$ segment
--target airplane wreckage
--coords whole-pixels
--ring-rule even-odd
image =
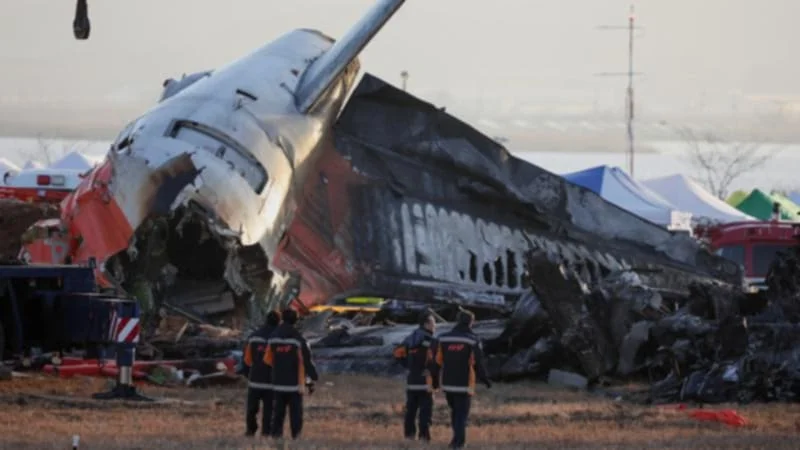
[[[297,297],[296,307],[303,311],[345,296],[371,296],[454,303],[510,312],[515,300],[528,288],[523,273],[525,250],[544,247],[584,261],[594,277],[632,266],[658,266],[663,272],[661,284],[684,290],[688,280],[700,277],[737,283],[742,275],[735,263],[706,253],[690,236],[673,233],[625,211],[551,173],[511,156],[503,147],[439,109],[366,74],[342,108],[359,71],[358,54],[404,2],[384,0],[377,3],[339,42],[313,30],[295,30],[224,68],[166,81],[160,103],[122,130],[103,163],[95,168],[62,204],[61,222],[46,221],[35,226],[44,229],[24,244],[23,259],[35,262],[84,262],[94,257],[102,282],[140,297],[180,303],[182,297],[212,299],[206,311],[223,311],[242,301],[264,309],[276,307],[271,301]],[[290,286],[297,295],[269,295],[269,288]],[[289,280],[282,286],[272,280]]]
[[[775,366],[773,361],[746,359],[785,332],[786,314],[762,320],[759,331],[736,333],[747,327],[742,314],[766,314],[744,299],[742,269],[735,263],[710,253],[688,234],[670,231],[619,208],[590,191],[513,156],[499,144],[444,111],[366,73],[355,88],[359,53],[404,2],[380,0],[340,41],[308,29],[293,31],[226,67],[166,81],[159,104],[124,128],[106,157],[62,204],[60,220],[39,221],[26,234],[20,258],[33,263],[97,263],[97,276],[105,286],[135,294],[146,308],[170,305],[211,315],[241,310],[256,321],[269,309],[290,305],[307,315],[313,308],[356,296],[390,298],[399,303],[468,307],[496,320],[479,322],[475,330],[486,338],[495,377],[511,378],[561,366],[580,372],[593,382],[608,376],[648,372],[660,380],[661,398],[703,397],[711,384],[779,370],[800,372],[800,364]],[[391,346],[410,330],[403,326],[372,326],[317,332],[314,352],[326,371],[391,371]],[[718,342],[739,343],[731,364],[720,366]],[[774,286],[792,285],[794,259],[774,281]],[[775,389],[763,388],[757,396],[774,396]],[[731,333],[738,338],[720,342],[721,333]]]

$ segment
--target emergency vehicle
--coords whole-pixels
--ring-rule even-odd
[[[2,184],[0,184],[0,198],[15,199],[28,202],[37,202],[58,203],[77,187],[81,180],[84,171],[71,169],[55,169],[37,168],[35,169],[28,169],[18,172],[7,172],[3,177]]]
[[[800,222],[783,222],[775,220],[771,221],[750,221],[729,223],[708,228],[701,232],[701,238],[707,241],[709,248],[717,254],[738,263],[743,267],[746,281],[749,286],[759,289],[765,289],[764,279],[771,264],[778,252],[785,250],[800,244]]]

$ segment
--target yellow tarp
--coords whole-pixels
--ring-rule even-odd
[[[728,204],[736,208],[744,199],[748,197],[749,193],[741,190],[737,190],[730,195],[726,200]]]
[[[375,297],[350,297],[345,299],[345,304],[360,304],[379,305],[383,303],[384,299]]]
[[[322,305],[315,306],[309,309],[314,312],[328,311],[329,310],[337,313],[350,312],[363,312],[374,313],[380,311],[380,310],[385,298],[371,297],[349,297],[338,301],[334,304]]]
[[[313,312],[332,311],[336,313],[353,312],[357,312],[376,313],[380,311],[380,306],[356,306],[334,305],[316,305],[309,309]]]

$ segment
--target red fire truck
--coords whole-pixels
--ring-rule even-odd
[[[63,169],[29,169],[16,173],[12,172],[6,174],[0,187],[0,198],[11,198],[31,202],[37,202],[60,203],[69,193],[75,189],[80,182],[83,171]]]
[[[699,235],[702,239],[706,240],[711,250],[720,255],[743,265],[746,280],[750,286],[760,289],[765,289],[764,279],[771,263],[778,252],[800,244],[800,222],[784,222],[774,221],[757,221],[737,222],[711,227],[701,231]]]

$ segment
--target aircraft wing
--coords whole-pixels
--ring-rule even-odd
[[[322,95],[357,56],[392,16],[403,4],[406,0],[378,0],[375,4],[347,34],[336,42],[327,52],[310,65],[303,75],[296,91],[295,98],[296,105],[301,112],[306,113],[311,110]]]

